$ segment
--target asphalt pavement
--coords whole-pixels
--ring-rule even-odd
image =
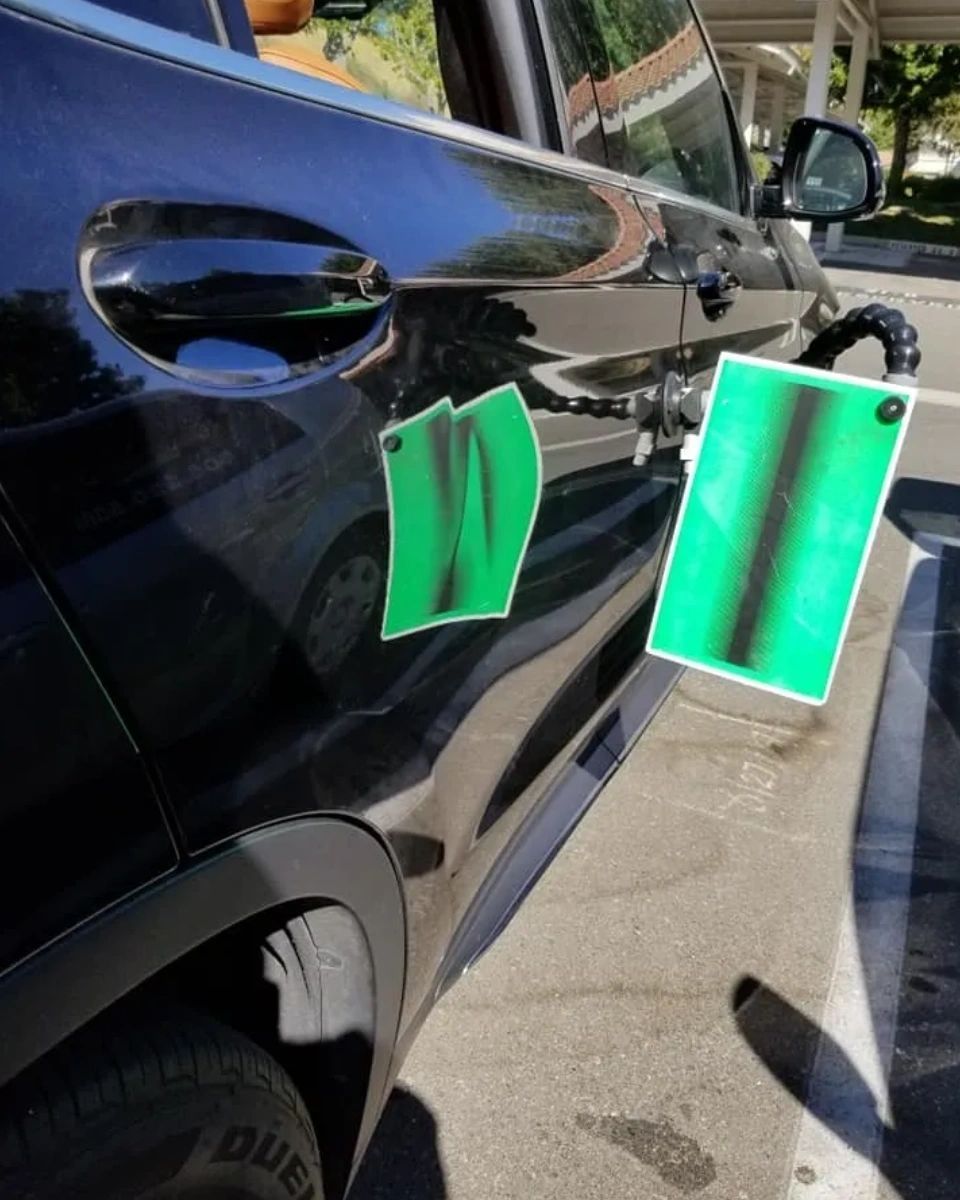
[[[521,1198],[767,1200],[954,1200],[960,1175],[960,807],[955,803],[960,764],[960,414],[954,368],[960,332],[960,284],[931,274],[883,275],[847,268],[832,273],[846,306],[877,298],[904,308],[922,332],[924,389],[905,448],[899,476],[875,545],[830,701],[813,709],[690,671],[497,944],[431,1015],[411,1054],[356,1188],[359,1200],[517,1200]],[[845,357],[842,368],[877,375],[876,349]]]

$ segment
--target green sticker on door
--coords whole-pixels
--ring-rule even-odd
[[[915,398],[914,390],[797,366],[770,363],[726,353],[721,358],[697,455],[669,550],[648,644],[650,653],[817,705],[826,700]]]
[[[542,480],[541,451],[530,414],[517,385],[511,383],[494,389],[455,409],[449,397],[387,430],[380,436],[387,483],[390,527],[390,555],[382,639],[387,640],[445,623],[508,616],[539,506]]]

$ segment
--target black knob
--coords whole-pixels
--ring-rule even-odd
[[[876,411],[878,419],[885,424],[893,424],[902,419],[906,412],[906,403],[902,398],[895,396],[889,396],[880,403]]]

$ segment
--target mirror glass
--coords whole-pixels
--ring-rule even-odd
[[[828,214],[855,208],[863,204],[867,197],[869,187],[866,161],[854,139],[832,130],[818,129],[814,134],[806,154],[798,165],[795,195],[797,207],[804,212]]]

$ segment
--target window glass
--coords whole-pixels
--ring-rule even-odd
[[[441,66],[439,39],[433,0],[381,0],[366,5],[368,11],[359,18],[333,15],[312,17],[300,30],[280,33],[265,31],[270,23],[256,20],[262,4],[247,0],[260,57],[266,61],[324,79],[352,89],[367,92],[438,115],[452,116]],[[328,8],[333,14],[350,6],[330,4]]]
[[[573,0],[542,0],[542,8],[547,28],[548,39],[561,85],[565,123],[573,151],[578,158],[604,166],[608,165],[607,153],[591,70],[606,71],[606,55],[602,52],[598,61],[588,59]],[[586,22],[590,20],[590,13],[585,13]]]
[[[736,211],[740,206],[735,151],[720,85],[711,58],[687,0],[554,0],[554,8],[567,3],[577,20],[593,81],[610,165],[642,180],[656,183]],[[556,50],[558,60],[562,58],[559,41]]]

